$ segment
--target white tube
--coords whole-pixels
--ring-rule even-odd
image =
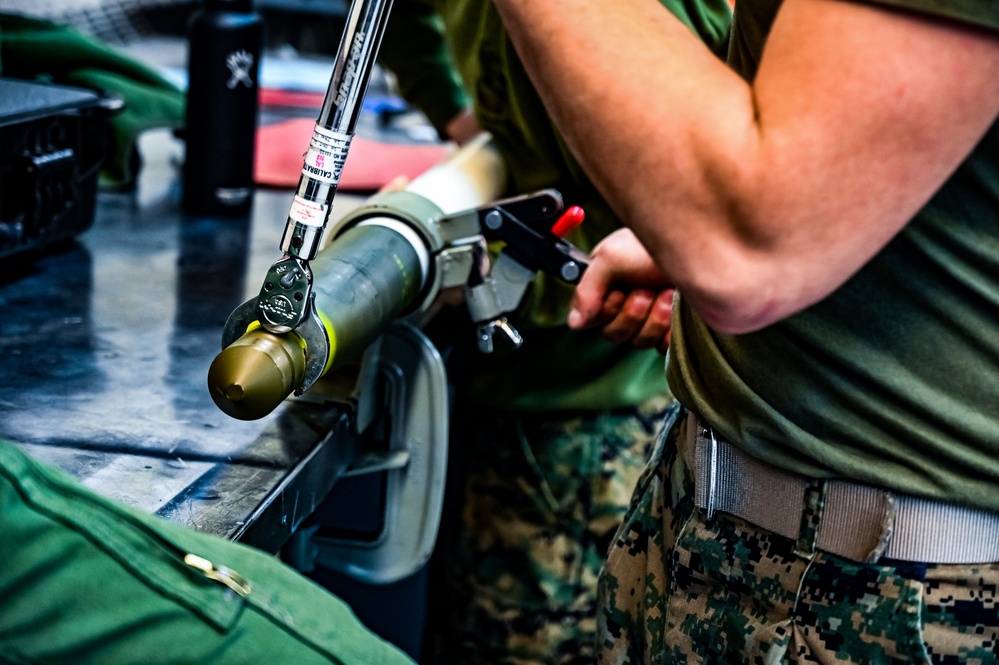
[[[479,207],[502,196],[507,184],[507,169],[493,142],[490,134],[483,132],[461,148],[447,160],[431,168],[406,185],[404,189],[424,197],[438,206],[447,215]]]

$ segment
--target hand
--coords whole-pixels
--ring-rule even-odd
[[[668,280],[645,249],[630,230],[622,229],[611,234],[597,245],[592,252],[590,265],[577,287],[568,321],[570,327],[576,329],[600,327],[605,338],[618,344],[629,343],[637,349],[657,348],[662,354],[666,352],[670,338],[670,326],[674,291]]]
[[[481,131],[474,114],[470,109],[466,109],[448,121],[445,130],[447,137],[458,145],[462,146],[477,136]]]
[[[410,182],[410,178],[406,174],[401,174],[396,176],[377,190],[380,193],[392,191],[400,191],[405,189]]]

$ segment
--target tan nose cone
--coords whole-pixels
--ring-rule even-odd
[[[300,386],[305,369],[305,354],[296,334],[276,335],[260,329],[256,329],[247,333],[221,352],[213,361],[208,372],[208,385],[211,396],[216,405],[229,416],[243,420],[253,420],[261,418],[272,412],[296,387]]]

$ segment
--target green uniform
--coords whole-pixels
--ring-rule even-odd
[[[458,340],[448,370],[457,389],[456,428],[468,433],[452,437],[453,456],[469,458],[468,472],[452,501],[461,505],[455,531],[445,529],[440,540],[450,592],[441,604],[448,617],[435,638],[442,663],[564,663],[593,661],[597,572],[648,453],[656,414],[670,402],[660,355],[654,351],[637,352],[602,340],[598,331],[572,332],[565,325],[572,289],[548,276],[539,276],[512,322],[526,339],[522,347],[513,351],[497,340],[493,355],[479,354],[468,322],[454,337]],[[396,73],[405,97],[425,111],[439,130],[471,101],[480,126],[491,133],[509,169],[511,195],[552,187],[586,211],[586,220],[567,239],[587,251],[620,224],[580,169],[554,127],[520,63],[492,3],[482,0],[397,0],[381,51],[381,60]],[[723,50],[730,12],[724,0],[665,0],[665,4],[719,53]]]
[[[364,628],[345,604],[275,559],[259,551],[183,527],[96,496],[60,472],[33,461],[8,442],[0,441],[0,600],[0,663],[88,665],[225,665],[248,664],[406,665],[411,659]]]
[[[719,512],[709,519],[693,505],[692,452],[685,447],[687,419],[673,418],[636,491],[635,498],[609,554],[601,580],[598,663],[602,665],[777,664],[800,663],[888,665],[914,663],[994,665],[999,662],[999,564],[967,565],[914,563],[885,559],[869,565],[814,550],[816,531],[804,529],[798,541],[778,536],[738,518]],[[814,504],[805,511],[803,522],[813,519],[821,509]]]
[[[830,296],[803,311],[755,333],[734,336],[714,333],[682,301],[674,325],[674,346],[668,372],[670,386],[677,398],[745,450],[778,466],[812,477],[838,476],[909,493],[999,510],[999,318],[999,127],[993,126],[961,167],[919,213],[880,253]],[[732,60],[751,76],[762,44],[749,38],[766,32],[755,20],[772,20],[777,2],[749,2],[737,11]],[[999,30],[999,4],[986,0],[946,3],[935,0],[897,0],[886,2]]]
[[[668,377],[676,397],[728,440],[766,462],[813,479],[807,487],[824,488],[823,478],[842,477],[871,485],[994,510],[999,509],[999,327],[999,130],[995,125],[956,173],[895,239],[835,293],[805,311],[755,333],[733,336],[712,332],[682,300],[676,311]],[[600,663],[999,663],[999,564],[936,564],[880,559],[874,563],[859,563],[815,549],[825,489],[806,490],[799,539],[785,538],[721,512],[707,519],[692,501],[692,455],[683,430],[690,421],[678,419],[650,462],[610,553],[601,580]],[[752,78],[780,0],[739,0],[731,42],[730,63],[747,78]],[[947,3],[934,0],[893,0],[883,3],[999,29],[999,6],[989,0]]]

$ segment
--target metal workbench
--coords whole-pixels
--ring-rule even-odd
[[[348,407],[286,401],[275,413],[258,421],[240,422],[225,415],[211,402],[206,383],[207,368],[220,349],[222,327],[231,310],[256,292],[267,267],[281,254],[277,246],[293,192],[257,191],[251,218],[217,219],[187,217],[180,212],[176,146],[165,136],[143,138],[145,165],[136,192],[100,193],[94,225],[74,242],[42,256],[6,262],[0,272],[0,437],[19,443],[31,455],[66,470],[94,491],[184,524],[276,552],[325,495],[358,451]],[[357,205],[342,196],[337,205]]]

